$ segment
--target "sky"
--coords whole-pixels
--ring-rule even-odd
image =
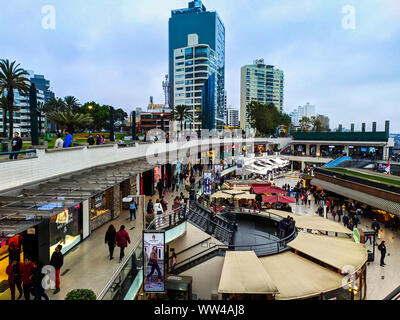
[[[255,59],[264,58],[265,63],[283,70],[285,74],[284,111],[288,113],[298,106],[308,102],[316,106],[317,113],[329,116],[332,129],[341,124],[348,129],[353,122],[359,131],[362,122],[367,122],[367,130],[371,129],[373,120],[377,122],[378,130],[384,130],[384,120],[391,120],[391,132],[400,133],[400,0],[202,0],[208,10],[217,11],[226,27],[226,87],[228,95],[228,104],[240,108],[240,68],[247,64],[252,64]],[[150,96],[154,96],[155,103],[163,103],[164,98],[161,84],[168,69],[168,21],[172,9],[187,8],[187,0],[0,0],[0,59],[16,60],[23,68],[43,75],[51,81],[51,88],[59,98],[69,95],[76,96],[80,102],[94,101],[131,111],[138,107],[146,108]],[[45,29],[42,25],[48,15],[46,8],[49,4],[55,11],[55,29]],[[341,12],[346,5],[354,7],[354,28],[343,27],[343,22],[348,22],[348,12]]]

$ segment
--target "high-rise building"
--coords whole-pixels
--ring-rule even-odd
[[[246,65],[241,68],[241,89],[240,120],[240,124],[243,131],[249,128],[248,116],[246,108],[251,101],[256,101],[265,104],[273,103],[282,113],[283,108],[284,90],[284,74],[282,70],[277,69],[273,66],[264,64],[264,59],[258,59],[251,65]]]
[[[316,109],[314,105],[310,105],[310,104],[308,101],[307,104],[303,106],[299,106],[298,109],[298,117],[299,121],[304,117],[310,118],[316,116]]]
[[[290,117],[291,119],[292,125],[297,126],[299,126],[299,114],[297,109],[294,109],[294,111],[290,113]]]
[[[172,108],[180,104],[185,104],[193,116],[193,130],[202,129],[205,124],[207,129],[222,128],[224,124],[225,86],[225,28],[220,18],[216,12],[208,12],[200,0],[190,2],[188,8],[173,10],[169,22],[169,77],[170,87],[169,104]],[[207,80],[207,88],[202,88]]]
[[[227,117],[227,121],[226,123],[228,127],[232,127],[237,128],[239,127],[239,110],[235,108],[232,106],[228,106],[226,110]]]
[[[50,81],[45,79],[46,78],[42,75],[34,74],[33,71],[28,71],[30,74],[30,78],[31,82],[35,84],[36,88],[44,93],[44,98],[45,102],[48,102],[51,98],[55,98],[55,94],[50,89]]]

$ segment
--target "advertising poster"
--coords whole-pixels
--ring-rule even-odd
[[[242,169],[244,164],[244,158],[241,156],[242,157],[238,157],[237,162],[237,169]]]
[[[144,257],[143,288],[144,292],[165,292],[165,272],[164,263],[165,241],[165,232],[143,232],[143,251]]]
[[[204,172],[204,177],[203,181],[204,187],[204,194],[207,195],[211,195],[212,193],[212,173],[210,172]]]
[[[217,164],[214,166],[215,170],[214,182],[216,183],[220,183],[221,181],[221,165]]]

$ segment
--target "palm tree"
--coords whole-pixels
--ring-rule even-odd
[[[181,131],[183,131],[183,121],[186,119],[192,119],[192,115],[186,105],[176,105],[173,111],[173,116],[174,120],[178,120],[180,121]]]
[[[93,120],[90,114],[87,114],[75,113],[69,110],[63,112],[61,111],[56,111],[49,114],[48,117],[49,120],[57,123],[60,127],[64,127],[65,128],[70,132],[74,132],[75,127],[76,128],[83,128],[87,126],[93,122]]]
[[[16,61],[11,62],[7,59],[2,59],[0,62],[0,94],[5,94],[7,91],[7,102],[9,114],[9,136],[12,137],[13,131],[13,120],[14,98],[14,89],[21,95],[28,95],[30,87],[30,80],[25,76],[29,76],[29,73],[24,70],[25,69],[19,68],[20,64],[16,64]],[[6,137],[5,131],[3,129],[3,136]]]
[[[48,114],[56,112],[62,112],[66,111],[66,106],[64,100],[60,98],[56,98],[52,97],[48,102],[47,101],[43,107],[45,109],[43,110],[45,114]],[[57,122],[56,124],[57,128],[57,131],[59,131],[59,127]]]
[[[312,125],[310,118],[306,117],[303,117],[299,122],[299,123],[301,127],[303,132],[309,132],[311,127],[311,123]]]
[[[79,103],[78,99],[73,96],[66,96],[64,99],[64,103],[67,109],[75,113],[79,112],[81,110],[79,110],[81,105]]]
[[[0,99],[0,108],[2,109],[3,131],[3,137],[5,137],[5,133],[7,132],[7,120],[8,104],[7,97],[3,95]]]

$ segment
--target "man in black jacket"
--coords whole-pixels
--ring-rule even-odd
[[[93,135],[89,135],[88,140],[87,138],[87,143],[91,146],[95,144],[95,138],[94,140]]]
[[[159,199],[163,198],[162,197],[162,194],[164,187],[162,180],[160,179],[157,184],[156,187],[156,188],[158,191],[159,195]]]
[[[53,294],[57,294],[60,290],[60,271],[63,264],[63,255],[61,251],[62,247],[61,245],[58,245],[53,253],[51,257],[50,264],[51,265],[55,268],[56,274],[56,288]]]
[[[378,246],[378,250],[379,249],[381,253],[380,266],[384,267],[386,264],[384,262],[385,257],[386,253],[386,250],[385,241],[381,241],[383,242]]]
[[[19,134],[20,133],[16,132],[14,133],[14,137],[11,142],[12,150],[13,152],[18,151],[20,151],[22,148],[23,143],[21,137],[20,139]],[[15,154],[11,154],[9,155],[9,159],[12,160],[13,158],[16,159],[18,158],[18,154],[16,152]]]

